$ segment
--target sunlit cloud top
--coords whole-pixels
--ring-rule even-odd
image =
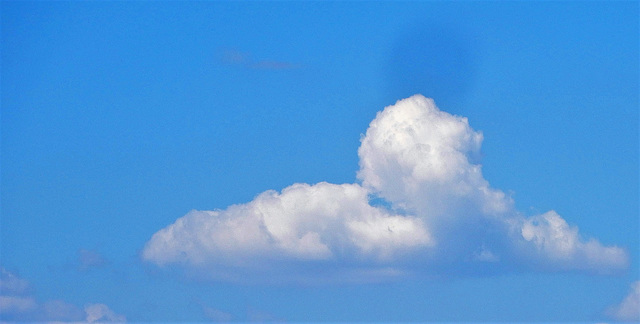
[[[483,176],[479,153],[484,136],[471,128],[467,119],[440,110],[431,99],[416,95],[386,108],[377,114],[362,139],[358,154],[360,158],[359,182],[351,184],[293,184],[279,192],[271,190],[259,194],[250,202],[212,211],[192,211],[153,235],[142,251],[143,260],[162,266],[172,264],[205,272],[213,279],[237,280],[240,274],[279,281],[321,279],[344,281],[378,280],[459,268],[463,264],[490,265],[496,269],[577,270],[595,273],[610,273],[628,267],[628,256],[622,248],[602,245],[595,239],[584,239],[575,225],[568,224],[555,210],[527,218],[515,209],[512,198],[489,184]]]

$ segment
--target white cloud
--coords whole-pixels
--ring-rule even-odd
[[[229,322],[233,319],[233,315],[229,313],[220,310],[207,306],[203,305],[202,308],[204,314],[206,318],[212,321],[217,322]]]
[[[88,304],[83,311],[79,307],[60,300],[52,300],[41,303],[32,296],[27,295],[29,284],[27,280],[23,279],[1,267],[0,268],[0,308],[0,314],[3,320],[21,322],[25,321],[54,322],[86,322],[90,323],[95,322],[126,322],[126,317],[115,313],[103,304]]]
[[[286,322],[286,320],[275,315],[269,312],[263,310],[259,310],[252,307],[250,309],[249,307],[247,314],[247,318],[249,322],[271,322],[269,323],[282,322],[280,323]]]
[[[268,59],[254,59],[250,53],[240,51],[233,49],[227,49],[222,51],[220,59],[223,63],[242,67],[250,69],[261,70],[271,70],[275,71],[282,70],[292,70],[302,68],[301,64],[284,61]]]
[[[431,99],[417,95],[385,108],[371,123],[358,151],[360,166],[357,176],[362,184],[294,184],[281,192],[269,191],[260,194],[251,202],[214,211],[193,211],[155,234],[143,249],[142,258],[159,265],[177,264],[211,273],[218,278],[231,278],[220,273],[224,268],[231,272],[257,273],[267,268],[290,271],[290,278],[305,275],[303,270],[320,262],[337,273],[403,273],[407,270],[424,271],[435,265],[453,267],[461,262],[477,262],[559,269],[574,269],[595,272],[605,272],[625,268],[628,261],[625,251],[617,247],[605,247],[595,240],[582,240],[577,229],[553,211],[529,218],[524,217],[515,209],[512,199],[499,190],[492,188],[483,176],[479,158],[483,135],[470,127],[466,118],[455,116],[439,110]],[[371,197],[383,199],[389,207],[371,206]]]
[[[339,184],[319,183],[315,185],[295,184],[286,188],[280,193],[273,191],[264,192],[249,203],[231,206],[225,210],[211,211],[193,211],[154,235],[143,250],[142,257],[158,264],[179,263],[191,265],[214,265],[233,268],[260,267],[268,262],[313,261],[349,261],[355,258],[370,262],[382,262],[399,256],[404,252],[431,245],[432,239],[419,218],[394,214],[382,208],[369,205],[367,191],[357,184]]]
[[[0,267],[0,294],[4,295],[6,294],[17,295],[24,294],[28,290],[29,286],[28,281],[20,278],[16,275],[8,271],[2,267]]]
[[[315,185],[295,184],[279,192],[266,191],[247,204],[230,206],[227,210],[211,211],[193,211],[178,220],[172,225],[156,233],[148,243],[143,252],[143,257],[159,264],[178,262],[197,264],[214,260],[221,263],[247,262],[244,258],[259,257],[284,257],[302,260],[325,260],[360,255],[365,258],[383,260],[391,257],[397,251],[432,244],[431,239],[419,218],[391,214],[385,209],[369,205],[366,191],[357,184],[336,185],[327,183],[319,183]]]
[[[78,250],[78,254],[79,270],[82,271],[87,271],[94,268],[98,268],[103,267],[109,263],[101,254],[96,251],[84,249]]]
[[[498,262],[500,258],[484,246],[482,246],[480,250],[475,254],[475,259],[479,261],[488,262]]]
[[[607,312],[613,319],[621,321],[636,321],[640,322],[640,281],[635,281],[637,282],[632,283],[631,288],[629,293],[620,304],[612,307]]]
[[[512,205],[512,201],[501,192],[490,188],[488,182],[482,177],[481,166],[471,162],[479,157],[482,134],[471,129],[466,118],[451,115],[438,109],[432,100],[419,96],[413,96],[385,109],[377,115],[370,125],[358,151],[360,159],[360,170],[357,177],[363,181],[363,186],[394,204],[433,220],[444,220],[452,215],[469,217],[469,209],[481,211],[486,214],[497,214],[506,212]]]
[[[538,258],[543,258],[545,262],[561,268],[590,269],[599,272],[606,272],[614,268],[622,268],[627,266],[628,260],[624,250],[617,247],[605,247],[593,239],[585,242],[579,238],[577,227],[570,225],[553,210],[544,214],[525,219],[521,227],[522,237],[527,241],[532,243],[538,253]]]
[[[42,303],[44,304],[40,307],[43,309],[43,318],[49,321],[81,321],[86,318],[86,314],[80,308],[75,305],[65,302],[61,300],[53,300]]]
[[[122,315],[117,314],[110,309],[107,305],[101,304],[87,304],[84,308],[86,315],[86,320],[88,323],[101,322],[126,322],[126,317]]]
[[[36,303],[34,299],[29,297],[4,296],[0,296],[0,314],[13,314],[27,312],[32,310],[36,308]]]
[[[38,305],[33,297],[27,295],[29,288],[29,282],[2,267],[0,267],[0,314],[4,318],[11,318],[19,314],[31,312],[37,309]]]

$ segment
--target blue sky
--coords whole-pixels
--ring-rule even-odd
[[[638,318],[627,310],[640,292],[638,133],[639,81],[638,2],[133,2],[2,2],[2,113],[0,281],[1,319],[10,321],[53,320],[201,321],[218,320],[354,321],[610,321]],[[421,135],[383,147],[383,136],[402,138],[413,131]],[[426,158],[412,148],[427,146],[441,158]],[[375,113],[417,93],[436,102],[418,96],[385,110],[387,119]],[[567,253],[554,237],[554,232],[572,243]],[[256,212],[276,222],[252,224]],[[265,227],[276,241],[260,242]],[[153,236],[176,228],[174,237]],[[228,225],[242,219],[248,227]],[[185,227],[170,227],[181,218]]]

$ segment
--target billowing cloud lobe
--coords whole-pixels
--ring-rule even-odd
[[[142,251],[142,259],[160,265],[177,264],[187,268],[204,270],[215,278],[230,278],[236,273],[300,272],[308,266],[340,275],[382,277],[405,273],[458,268],[462,264],[492,264],[498,267],[531,267],[555,270],[582,270],[599,273],[605,273],[625,268],[628,262],[626,252],[621,248],[604,246],[594,239],[583,240],[576,229],[554,211],[526,218],[515,209],[512,199],[501,191],[491,187],[483,175],[479,162],[482,133],[472,130],[466,118],[452,115],[438,109],[432,100],[418,94],[386,108],[371,122],[358,150],[360,169],[356,174],[361,183],[336,185],[323,182],[314,185],[294,184],[278,192],[270,190],[260,194],[251,202],[213,211],[192,211],[172,224],[154,234]],[[317,276],[320,270],[306,273],[310,276]]]

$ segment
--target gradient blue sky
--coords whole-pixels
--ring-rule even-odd
[[[638,2],[45,2],[1,2],[2,49],[2,118],[0,266],[30,286],[19,293],[41,305],[56,299],[80,309],[89,304],[104,304],[130,321],[205,321],[212,318],[241,320],[282,319],[290,321],[503,321],[614,321],[607,309],[620,303],[640,276],[638,123],[639,91]],[[335,284],[320,287],[296,284],[243,284],[199,279],[140,260],[140,253],[153,234],[193,209],[211,210],[249,201],[266,189],[280,190],[296,182],[352,183],[357,180],[359,140],[380,109],[417,93],[433,98],[441,110],[468,118],[472,128],[483,132],[482,169],[491,186],[511,194],[519,211],[528,216],[555,210],[587,237],[627,249],[630,265],[615,275],[596,275],[572,271],[512,271],[490,275],[424,276],[376,284]],[[4,311],[3,319],[20,319],[23,315]]]

